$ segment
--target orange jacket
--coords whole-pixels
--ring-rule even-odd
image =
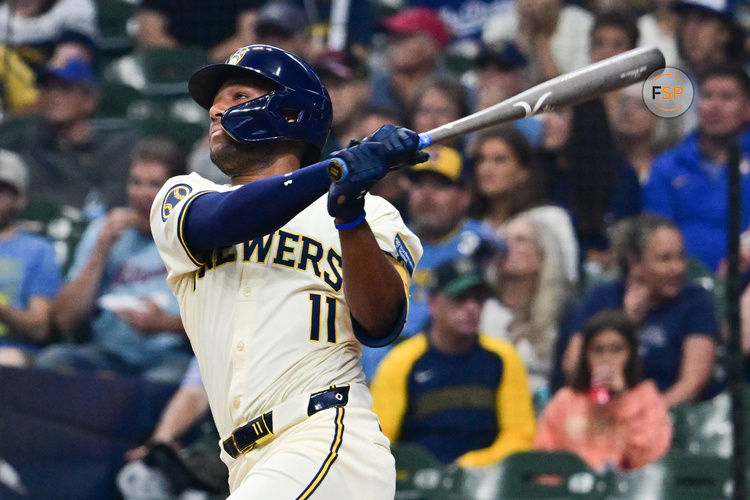
[[[609,466],[619,469],[633,469],[659,459],[669,448],[672,436],[672,425],[667,408],[656,386],[650,381],[644,381],[621,395],[614,397],[610,403],[599,405],[590,400],[586,394],[574,391],[567,387],[560,389],[546,407],[539,422],[535,443],[538,449],[549,450],[566,450],[576,453],[595,469],[601,470]]]

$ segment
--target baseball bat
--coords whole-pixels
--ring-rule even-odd
[[[497,104],[426,132],[419,134],[420,140],[419,149],[484,128],[587,101],[608,92],[622,88],[646,79],[651,73],[665,66],[664,56],[657,47],[641,47],[619,54],[569,73],[558,76],[539,84]],[[347,171],[345,163],[339,159],[334,159],[329,165],[329,175],[336,183],[344,178]]]
[[[558,76],[537,85],[501,102],[457,120],[420,134],[419,150],[436,143],[457,137],[479,129],[580,103],[646,79],[651,73],[665,66],[664,56],[657,47],[645,47],[634,49],[611,57],[569,73]]]

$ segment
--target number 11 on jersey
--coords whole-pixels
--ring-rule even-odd
[[[322,303],[321,294],[314,293],[310,293],[309,298],[311,305],[311,317],[310,340],[316,342],[320,342],[321,318],[321,307]],[[335,327],[336,319],[336,300],[334,297],[326,296],[325,301],[327,308],[326,324],[327,332],[327,337],[326,339],[328,343],[336,343],[336,337]]]

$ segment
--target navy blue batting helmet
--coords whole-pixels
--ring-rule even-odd
[[[276,47],[258,44],[240,48],[225,63],[206,66],[195,72],[189,80],[189,91],[193,99],[204,108],[210,109],[215,96],[222,85],[232,78],[261,77],[279,87],[267,94],[228,109],[221,118],[222,126],[231,137],[241,143],[248,143],[284,139],[304,141],[308,145],[302,160],[304,165],[317,161],[330,131],[332,116],[332,104],[326,88],[311,67],[301,59],[291,53]]]

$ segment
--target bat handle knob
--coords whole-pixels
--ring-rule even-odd
[[[337,183],[341,181],[347,176],[349,171],[346,162],[340,158],[332,158],[329,162],[327,168],[327,173],[332,182]]]
[[[420,150],[424,149],[432,144],[432,139],[429,134],[425,132],[426,133],[420,133],[419,136],[419,142],[418,149]]]

